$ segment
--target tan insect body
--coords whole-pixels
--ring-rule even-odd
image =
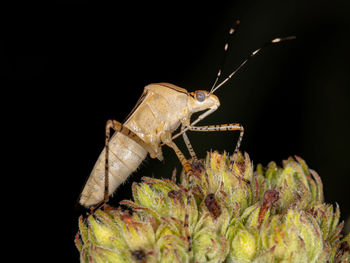
[[[148,150],[134,140],[119,132],[114,133],[109,142],[109,195],[112,195],[118,186],[124,182],[131,173],[135,171],[150,151],[152,158],[163,159],[161,147],[161,144],[168,144],[172,142],[172,133],[182,124],[188,127],[190,124],[190,118],[193,113],[206,110],[196,122],[208,115],[206,113],[215,111],[220,105],[219,99],[213,94],[207,91],[199,91],[206,96],[203,101],[198,100],[195,93],[189,93],[184,89],[168,83],[159,83],[146,86],[139,102],[130,116],[123,125],[133,132],[149,146]],[[93,169],[83,190],[79,201],[83,206],[88,207],[98,204],[103,201],[104,197],[105,177],[105,154],[106,148],[101,153]]]

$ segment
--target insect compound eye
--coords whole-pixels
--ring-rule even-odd
[[[202,92],[199,91],[195,93],[195,97],[197,101],[202,102],[204,101],[206,96],[204,96],[206,95]]]

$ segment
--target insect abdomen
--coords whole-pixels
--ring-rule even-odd
[[[136,170],[141,163],[147,156],[147,151],[134,141],[120,133],[115,133],[110,140],[109,155],[109,195],[113,194],[117,187],[126,180],[129,175]],[[104,196],[105,178],[105,148],[101,153],[93,169],[81,195],[80,202],[83,206],[87,207],[95,205],[103,201]]]
[[[155,152],[159,151],[161,141],[160,136],[161,132],[167,131],[171,133],[180,125],[180,119],[179,114],[183,113],[182,109],[186,106],[188,96],[187,91],[171,84],[163,83],[146,85],[143,99],[132,114],[128,118],[124,125],[152,147]],[[147,150],[130,138],[120,133],[115,133],[112,137],[109,143],[109,195],[113,194],[116,189],[131,173],[135,171],[147,155]],[[92,206],[98,204],[103,201],[104,197],[105,181],[105,150],[103,150],[98,159],[83,190],[79,203],[86,207]]]

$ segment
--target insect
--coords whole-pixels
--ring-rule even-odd
[[[163,159],[161,147],[162,143],[172,148],[175,152],[186,172],[191,172],[191,166],[180,150],[173,141],[172,134],[182,124],[182,134],[192,156],[196,158],[192,147],[186,135],[185,130],[200,131],[235,130],[241,130],[241,138],[243,135],[243,127],[239,124],[230,124],[207,126],[194,126],[195,123],[204,118],[216,110],[220,104],[219,99],[214,94],[204,90],[200,90],[189,93],[184,89],[168,83],[159,83],[146,86],[139,102],[124,124],[113,120],[109,120],[106,125],[106,145],[95,165],[83,191],[80,199],[80,203],[87,207],[95,205],[107,198],[104,191],[108,190],[108,195],[111,195],[114,191],[141,163],[146,157],[148,153],[153,158]],[[206,111],[194,122],[190,124],[190,118],[192,114],[199,111]],[[112,128],[116,131],[110,140],[110,129]],[[108,167],[108,176],[105,176],[105,167]],[[107,189],[105,189],[105,181],[108,181]]]
[[[191,165],[174,142],[175,138],[182,135],[189,152],[193,160],[198,160],[189,140],[186,134],[187,131],[241,131],[234,153],[238,151],[244,134],[243,126],[237,123],[203,126],[196,126],[196,124],[214,112],[220,106],[220,102],[214,92],[230,80],[235,73],[252,57],[256,55],[260,50],[268,45],[295,38],[295,36],[283,38],[275,38],[253,52],[229,75],[220,84],[216,84],[221,76],[221,69],[219,70],[214,83],[210,91],[202,90],[191,92],[169,83],[160,83],[147,85],[136,105],[123,124],[115,120],[108,120],[105,129],[105,147],[101,153],[85,185],[80,197],[79,203],[86,207],[92,207],[106,203],[117,187],[127,179],[129,175],[135,171],[148,154],[153,158],[163,159],[161,146],[166,145],[173,149],[184,168],[186,174],[191,175],[192,171]],[[191,122],[191,115],[197,112],[203,112],[197,119]],[[236,21],[235,25],[229,30],[229,37],[233,34],[240,21]],[[181,125],[181,131],[173,136],[173,134]],[[225,54],[228,49],[227,41],[224,48]],[[111,137],[110,133],[111,128],[115,131]]]

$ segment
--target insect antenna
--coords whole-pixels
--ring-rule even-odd
[[[216,76],[216,78],[211,88],[211,90],[213,90],[217,83],[221,75],[222,69],[225,63],[227,57],[229,45],[231,41],[231,38],[233,34],[237,29],[240,23],[240,20],[236,20],[230,29],[228,34],[227,39],[224,46],[224,52],[220,66],[218,72]]]
[[[276,38],[272,40],[267,42],[262,46],[251,53],[235,70],[225,79],[219,84],[211,89],[210,93],[213,93],[231,79],[248,61],[263,49],[271,45],[285,41],[290,40],[292,40],[296,38],[296,36],[287,36],[289,37],[280,38]]]

